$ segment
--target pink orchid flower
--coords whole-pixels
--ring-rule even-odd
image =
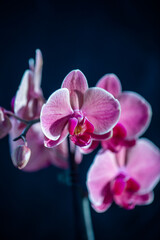
[[[121,84],[120,81],[116,75],[112,74],[107,74],[99,80],[96,86],[106,90],[112,94],[120,102],[121,108],[121,113],[120,118],[118,124],[114,127],[113,132],[113,136],[109,140],[101,142],[104,149],[109,149],[114,152],[118,152],[122,146],[127,146],[129,147],[134,145],[137,138],[143,134],[145,132],[149,125],[151,118],[152,112],[150,104],[141,96],[138,94],[134,92],[128,91],[122,92],[121,88]]]
[[[31,151],[31,155],[29,160],[28,156],[24,156],[25,151],[20,152],[19,147],[24,145],[24,143],[21,139],[17,141],[13,141],[13,139],[21,134],[25,126],[25,124],[12,117],[11,120],[12,124],[12,128],[10,132],[10,144],[13,162],[15,166],[22,165],[18,168],[23,168],[24,171],[36,171],[40,169],[48,166],[52,164],[58,167],[65,168],[68,166],[67,161],[67,157],[68,153],[67,148],[67,143],[65,142],[58,146],[53,149],[49,149],[44,146],[44,136],[41,129],[40,123],[34,124],[29,130],[27,134],[27,146]],[[44,103],[43,93],[40,87],[43,61],[41,51],[37,49],[36,54],[36,58],[35,65],[33,59],[29,60],[29,65],[30,69],[25,72],[22,78],[22,80],[14,100],[12,102],[13,108],[15,114],[23,119],[28,120],[32,120],[40,117],[41,108]],[[16,163],[16,156],[18,156]],[[23,150],[22,146],[20,150]]]
[[[95,158],[95,159],[89,170],[87,180],[87,185],[89,193],[89,197],[93,207],[97,212],[103,212],[107,210],[111,205],[113,201],[123,208],[128,209],[133,209],[137,205],[143,205],[151,203],[153,200],[153,189],[159,181],[160,177],[160,154],[159,150],[153,143],[146,139],[141,139],[137,141],[135,146],[129,148],[123,147],[120,152],[116,154],[108,150],[104,151],[105,150],[100,151]]]
[[[111,130],[116,124],[119,118],[120,112],[120,106],[118,101],[114,99],[112,95],[106,91],[100,88],[96,87],[92,88],[88,88],[88,84],[86,78],[80,70],[74,70],[69,73],[65,78],[62,84],[62,88],[54,92],[49,98],[46,104],[43,105],[41,113],[41,124],[42,130],[46,137],[45,146],[52,147],[64,141],[68,134],[70,134],[70,138],[74,143],[80,147],[84,147],[90,145],[93,139],[97,139],[100,140],[105,139],[111,136]]]

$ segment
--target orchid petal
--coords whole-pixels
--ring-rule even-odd
[[[60,89],[54,92],[49,98],[46,104],[44,104],[41,111],[41,115],[40,117],[42,130],[46,137],[52,140],[56,140],[60,137],[61,133],[65,126],[73,111],[70,105],[69,93],[68,89],[64,88],[65,89]]]
[[[29,83],[30,79],[33,78],[33,75],[31,71],[27,70],[24,74],[22,78],[21,82],[19,86],[19,88],[16,94],[14,105],[14,112],[17,114],[19,111],[20,110],[24,107],[26,107],[28,100]]]
[[[108,151],[103,152],[103,150],[96,155],[95,159],[88,172],[87,181],[87,185],[89,193],[89,197],[93,205],[98,206],[100,206],[104,201],[105,196],[106,198],[104,191],[105,188],[110,181],[115,178],[118,173],[119,170],[115,160],[115,155]]]
[[[60,144],[64,141],[68,134],[68,130],[66,125],[65,127],[62,131],[60,137],[56,140],[52,140],[48,139],[45,135],[44,138],[44,146],[48,148],[52,148],[59,145]]]
[[[98,82],[96,86],[104,89],[110,93],[116,98],[118,98],[118,97],[121,93],[121,84],[119,78],[114,74],[107,74],[103,76]]]
[[[113,133],[112,129],[111,131],[108,132],[104,134],[100,135],[99,135],[92,133],[91,135],[93,140],[98,140],[96,141],[100,140],[98,141],[102,140],[106,140],[112,137]]]
[[[34,70],[34,88],[35,92],[40,93],[41,93],[40,85],[41,85],[42,70],[43,64],[43,60],[41,51],[38,48],[36,51],[35,69]]]
[[[96,88],[91,88],[86,91],[84,95],[84,103],[81,110],[88,119],[94,126],[94,133],[97,134],[104,134],[111,130],[116,124],[119,118],[120,114],[120,105],[118,101],[109,93],[103,89],[95,87]]]
[[[99,212],[103,212],[107,210],[111,205],[113,201],[113,195],[110,189],[110,184],[107,184],[103,190],[105,196],[103,201],[102,204],[98,205],[96,205],[92,204],[92,207],[96,210],[94,211],[101,213]]]
[[[68,129],[70,134],[73,135],[76,127],[78,123],[78,119],[74,117],[72,118],[70,118],[68,124]]]
[[[92,141],[92,143],[88,146],[90,147],[86,146],[88,147],[82,147],[80,148],[80,152],[84,154],[88,154],[95,150],[98,146],[99,145],[99,141]]]
[[[147,193],[142,195],[134,195],[135,201],[137,206],[138,205],[147,205],[153,202],[154,198],[154,193],[153,192],[149,192],[151,193]]]
[[[140,184],[140,188],[139,193],[144,194],[150,192],[155,186],[159,180],[160,178],[160,154],[159,150],[153,143],[146,139],[140,139],[134,147],[128,149],[127,152],[127,162],[126,169],[129,175]]]
[[[150,122],[152,113],[150,104],[141,96],[139,94],[132,92],[123,92],[119,98],[117,99],[120,101],[121,107],[121,115],[119,121],[126,129],[127,131],[127,139],[137,138],[138,137],[143,134],[146,129],[147,129]]]
[[[70,94],[71,105],[73,109],[78,109],[82,106],[83,100],[83,95],[88,88],[88,84],[86,78],[83,73],[79,70],[73,70],[67,75],[63,81],[62,86],[62,88],[67,88],[69,90]]]

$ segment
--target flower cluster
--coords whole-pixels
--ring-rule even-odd
[[[11,103],[11,112],[1,107],[0,108],[0,139],[9,134],[9,140],[13,164],[20,169],[27,171],[36,171],[52,164],[61,168],[67,168],[68,164],[67,160],[68,156],[67,137],[68,137],[72,151],[75,151],[75,160],[77,164],[81,162],[83,154],[89,153],[96,149],[100,143],[101,148],[97,154],[87,174],[87,186],[90,200],[94,209],[98,212],[102,212],[108,209],[108,208],[114,200],[118,205],[127,209],[132,209],[137,205],[141,205],[151,203],[153,199],[153,189],[158,182],[160,177],[160,155],[159,150],[153,143],[146,139],[138,139],[145,132],[149,125],[152,113],[150,104],[141,96],[134,92],[122,92],[121,83],[117,76],[113,74],[107,74],[99,80],[96,86],[89,88],[86,78],[80,70],[73,70],[65,77],[60,88],[51,94],[47,101],[44,99],[41,87],[41,81],[43,61],[41,51],[37,49],[35,63],[33,59],[29,59],[29,70],[26,70],[23,76],[17,92]]]

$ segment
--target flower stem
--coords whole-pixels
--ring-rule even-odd
[[[75,240],[94,240],[94,236],[92,227],[91,220],[89,204],[87,205],[86,199],[88,202],[88,199],[84,198],[83,199],[83,194],[82,189],[79,183],[78,174],[78,166],[75,161],[75,152],[71,150],[70,141],[68,137],[69,160],[70,174],[70,182],[72,193],[73,206],[74,214],[74,224],[75,236]]]
[[[33,119],[35,120],[28,121],[26,128],[25,127],[21,134],[17,137],[12,140],[14,141],[18,141],[16,140],[22,139],[25,143],[26,139],[26,135],[28,131],[31,127],[32,125],[39,122],[41,120],[37,119]]]

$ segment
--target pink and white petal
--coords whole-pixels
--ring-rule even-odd
[[[57,140],[53,140],[49,139],[45,136],[44,137],[44,146],[48,148],[52,148],[59,145],[60,144],[65,140],[68,135],[68,131],[67,124],[64,129],[63,129],[61,134],[59,138]]]
[[[54,92],[49,98],[46,104],[43,105],[40,118],[42,130],[45,136],[50,139],[55,141],[56,140],[60,137],[61,133],[70,117],[73,113],[73,111],[70,105],[70,102],[69,93],[68,89],[64,88],[65,89],[60,89]]]
[[[91,88],[86,91],[84,95],[84,103],[81,109],[83,113],[94,126],[94,134],[102,135],[108,132],[115,126],[119,119],[120,113],[120,105],[118,101],[109,93],[105,90],[97,87],[93,88]]]
[[[151,120],[152,112],[150,104],[141,96],[138,94],[134,92],[123,92],[119,98],[118,99],[121,105],[121,115],[119,121],[126,129],[127,131],[127,139],[131,139],[136,138],[143,134],[146,130],[148,127]]]
[[[68,89],[70,93],[70,97],[71,105],[73,109],[78,109],[82,106],[83,102],[83,96],[84,92],[88,89],[88,84],[86,78],[83,73],[79,70],[73,70],[67,75],[63,81],[62,86],[62,88],[66,88]]]
[[[36,93],[40,93],[41,95],[41,89],[40,87],[41,83],[42,71],[43,63],[43,59],[41,51],[38,48],[36,51],[35,69],[34,70],[34,89]]]
[[[115,160],[115,155],[112,153],[108,151],[100,151],[96,156],[88,172],[87,177],[87,186],[89,194],[89,197],[93,205],[98,206],[99,206],[104,202],[105,194],[104,190],[108,183],[109,184],[115,178],[119,171],[118,167]]]
[[[154,193],[152,192],[147,193],[142,195],[140,195],[136,194],[138,195],[135,194],[134,196],[136,204],[137,205],[147,205],[152,203],[154,199]]]
[[[132,193],[124,191],[121,195],[114,195],[114,200],[116,204],[128,210],[134,209],[136,204],[135,198],[134,197],[134,193]]]
[[[98,82],[96,86],[104,89],[109,92],[116,98],[118,98],[118,97],[121,93],[121,84],[119,78],[114,74],[107,74],[103,76]]]
[[[70,72],[65,78],[62,83],[62,88],[67,88],[70,92],[75,91],[77,91],[83,93],[88,89],[88,84],[86,78],[83,73],[79,70],[74,70]]]
[[[113,195],[110,188],[110,184],[107,184],[103,190],[104,192],[104,196],[105,196],[102,204],[98,205],[96,205],[92,204],[92,206],[95,210],[95,211],[100,213],[101,212],[105,212],[111,205],[113,201]]]
[[[17,115],[19,111],[20,110],[27,105],[28,98],[28,94],[29,90],[30,81],[33,77],[33,73],[31,71],[27,70],[24,74],[22,78],[21,82],[19,86],[19,88],[16,94],[14,104],[14,111]]]
[[[121,166],[121,168],[125,167],[126,161],[126,154],[127,148],[123,147],[120,149],[121,150],[117,152],[115,156],[116,158],[116,160],[120,168]]]
[[[141,139],[139,140],[138,140],[135,146],[127,150],[127,162],[126,169],[129,175],[136,181],[140,184],[140,188],[139,192],[140,194],[144,194],[149,192],[153,190],[153,189],[160,179],[160,152],[158,148],[151,142],[147,139]]]
[[[99,141],[110,139],[113,135],[113,131],[112,130],[104,134],[100,135],[92,133],[91,135],[93,140],[98,140],[96,141],[100,140]]]
[[[99,141],[94,141],[94,139],[89,147],[84,147],[80,148],[80,152],[83,154],[88,154],[95,150],[98,146],[99,145]]]

